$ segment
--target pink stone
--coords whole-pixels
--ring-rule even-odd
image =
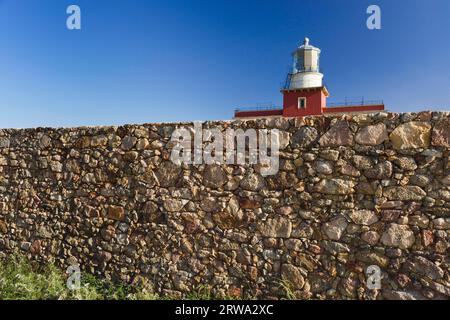
[[[353,145],[353,135],[350,129],[349,125],[347,121],[339,121],[331,127],[319,140],[319,144],[324,147],[328,147],[347,146]]]
[[[426,247],[430,245],[434,242],[434,238],[433,233],[431,230],[423,230],[422,233],[422,238],[424,246]]]
[[[386,125],[382,123],[377,123],[379,124],[367,126],[360,129],[355,138],[355,140],[358,144],[374,146],[382,143],[388,139]]]
[[[447,117],[438,121],[434,126],[432,133],[432,145],[436,146],[440,146],[448,148],[450,147],[450,118]]]
[[[397,281],[402,288],[403,288],[409,285],[411,281],[411,279],[406,275],[402,273],[399,273],[397,276]]]
[[[368,243],[368,244],[373,245],[377,244],[380,237],[380,236],[377,232],[373,231],[367,231],[361,235],[362,240],[363,240]]]

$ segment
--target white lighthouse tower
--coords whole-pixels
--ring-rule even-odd
[[[321,50],[309,44],[309,39],[305,37],[304,43],[293,52],[293,69],[291,75],[290,73],[289,85],[287,89],[291,90],[309,88],[322,87],[322,83],[323,75],[320,71],[319,63]]]

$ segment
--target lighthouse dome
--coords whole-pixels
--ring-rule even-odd
[[[309,38],[305,38],[303,44],[300,46],[292,53],[293,57],[293,65],[290,80],[290,84],[289,89],[297,89],[315,87],[321,87],[322,85],[323,74],[320,73],[320,56],[321,50],[318,48],[311,45]]]

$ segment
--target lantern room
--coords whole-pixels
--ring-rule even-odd
[[[285,89],[296,89],[316,87],[321,87],[322,83],[323,75],[320,71],[320,54],[321,50],[309,44],[309,39],[305,37],[303,45],[300,46],[292,53],[293,57],[293,64],[292,73],[288,74],[289,80],[289,88]]]

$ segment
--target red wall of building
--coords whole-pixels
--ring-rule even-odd
[[[279,116],[283,115],[282,114],[282,109],[277,109],[275,110],[264,110],[244,111],[236,111],[234,116],[237,118],[241,118],[250,117],[250,118],[257,117]]]
[[[341,113],[362,112],[383,111],[384,109],[384,105],[365,105],[363,106],[346,106],[338,107],[326,108],[322,111],[325,113]]]
[[[326,97],[324,93],[321,88],[319,88],[312,91],[287,91],[283,92],[283,117],[294,117],[312,115],[318,115],[322,114],[322,108],[325,108],[326,102]],[[305,97],[307,100],[306,104],[306,108],[298,108],[298,97]]]

